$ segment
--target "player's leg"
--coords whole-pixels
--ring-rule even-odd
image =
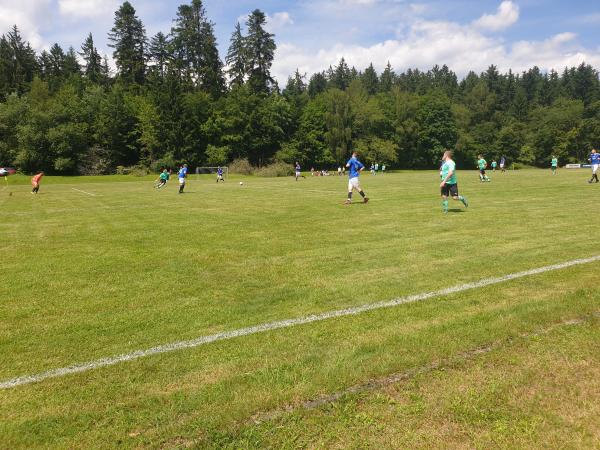
[[[347,198],[345,202],[345,204],[351,204],[352,202],[353,187],[354,188],[352,181],[354,179],[349,179],[348,184],[348,191]]]
[[[463,196],[459,195],[458,188],[458,184],[454,184],[450,186],[449,190],[451,195],[454,200],[459,201],[466,207],[468,207],[468,203],[467,199]]]
[[[361,197],[363,198],[363,202],[366,203],[369,201],[369,198],[367,197],[360,184],[360,181],[357,177],[356,180],[354,187],[358,192]]]

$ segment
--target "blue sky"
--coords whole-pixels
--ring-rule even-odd
[[[262,9],[269,16],[269,27],[276,35],[278,50],[273,72],[282,81],[297,68],[309,74],[335,64],[342,55],[360,70],[372,61],[380,71],[389,60],[397,71],[413,67],[427,69],[436,64],[447,64],[461,76],[469,70],[483,71],[489,64],[496,64],[502,69],[519,71],[538,64],[543,70],[558,69],[585,61],[600,68],[600,40],[597,31],[600,26],[600,2],[579,0],[305,0],[298,1],[205,0],[206,10],[215,27],[222,56],[226,53],[230,35],[237,20],[256,8]],[[111,54],[105,40],[120,0],[0,0],[0,33],[16,23],[38,51],[56,42],[64,47],[73,46],[78,49],[88,32],[92,32],[101,52]],[[146,27],[149,36],[159,31],[168,32],[180,0],[130,0]]]

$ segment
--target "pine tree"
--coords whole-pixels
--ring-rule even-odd
[[[345,90],[349,86],[351,79],[351,73],[349,68],[343,56],[338,64],[333,71],[332,77],[330,81],[331,86],[337,88],[341,90]]]
[[[311,98],[313,98],[317,95],[321,93],[326,91],[327,87],[327,78],[324,72],[320,72],[312,75],[309,81],[308,89],[308,93]]]
[[[247,60],[245,39],[241,31],[241,26],[238,21],[230,39],[230,44],[226,59],[226,64],[229,66],[227,72],[230,86],[240,86],[244,84],[247,76]]]
[[[90,32],[82,46],[81,52],[79,53],[85,63],[83,73],[91,82],[96,83],[100,80],[100,77],[102,60],[94,44],[93,37]]]
[[[36,73],[39,69],[39,67],[35,52],[28,42],[24,42],[16,25],[15,24],[7,36],[7,41],[10,48],[11,55],[10,66],[11,90],[15,90],[21,94],[27,91],[28,86],[33,80]]]
[[[159,32],[151,38],[149,49],[149,56],[155,71],[159,74],[161,78],[164,78],[171,55],[170,50],[170,43],[167,38],[162,32]]]
[[[272,87],[274,81],[271,76],[270,71],[274,58],[276,47],[273,34],[269,33],[265,30],[266,18],[265,14],[257,8],[250,15],[247,21],[248,34],[245,40],[246,44],[247,65],[249,78],[248,83],[252,91],[257,92],[268,92]]]
[[[379,78],[374,68],[372,62],[362,75],[362,83],[369,95],[375,94],[379,89]]]
[[[389,61],[388,62],[382,74],[380,80],[380,88],[382,92],[390,92],[396,80],[396,76]]]
[[[218,52],[216,38],[214,34],[214,24],[208,20],[201,0],[192,0],[190,5],[179,5],[175,25],[171,31],[173,38],[173,44],[176,60],[176,66],[180,71],[185,81],[202,89],[216,97],[224,91],[224,80],[221,61]]]
[[[65,55],[64,62],[64,72],[67,77],[76,74],[80,74],[80,67],[74,48],[71,46]]]
[[[146,37],[145,29],[140,19],[136,16],[136,12],[132,5],[126,0],[115,13],[115,20],[114,25],[109,34],[110,47],[115,49],[113,55],[121,79],[128,83],[134,83],[143,84],[145,77],[145,61]]]

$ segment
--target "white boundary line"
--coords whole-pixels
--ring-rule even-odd
[[[95,198],[96,194],[91,193],[78,189],[74,188],[70,188],[73,190],[90,196],[94,196]]]
[[[233,330],[200,337],[195,339],[170,343],[146,349],[68,366],[30,375],[26,375],[0,382],[0,389],[8,389],[45,380],[88,371],[154,355],[202,346],[214,342],[305,324],[340,317],[360,314],[366,312],[425,300],[436,297],[444,296],[469,290],[497,284],[516,279],[584,264],[600,261],[600,255],[579,259],[491,278],[487,278],[477,281],[435,291],[396,298],[396,299],[296,318],[266,323],[250,327]]]

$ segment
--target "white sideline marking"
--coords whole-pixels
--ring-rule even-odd
[[[497,284],[516,279],[593,262],[600,261],[600,255],[579,259],[505,275],[498,277],[487,278],[477,281],[435,291],[401,297],[392,300],[379,302],[297,318],[266,323],[250,327],[213,334],[186,341],[175,342],[133,352],[50,370],[36,374],[22,376],[0,382],[0,389],[8,389],[41,381],[46,379],[59,377],[114,365],[153,355],[171,352],[179,350],[197,347],[214,342],[315,322],[340,317],[360,314],[366,312],[420,301],[436,297],[462,292],[468,290]]]
[[[96,196],[96,194],[90,193],[79,189],[73,188],[71,188],[72,190],[77,191],[84,194],[91,196]]]

